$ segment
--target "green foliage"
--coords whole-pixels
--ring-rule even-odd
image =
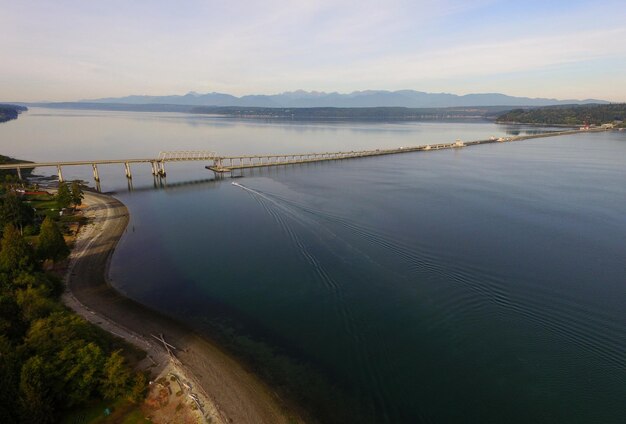
[[[123,357],[120,353],[120,351],[114,351],[106,361],[104,368],[104,374],[102,379],[101,392],[106,399],[114,399],[128,392],[131,382],[131,373]]]
[[[0,293],[0,335],[10,341],[16,343],[20,341],[24,335],[27,329],[27,324],[21,319],[21,311],[15,297],[6,290]]]
[[[586,124],[584,123],[599,125],[616,121],[626,121],[626,103],[620,104],[592,105],[554,106],[529,109],[516,109],[499,116],[496,122],[509,122],[539,124],[576,126]]]
[[[20,362],[14,346],[6,337],[2,335],[5,332],[0,331],[0,381],[2,385],[2,389],[0,389],[0,422],[5,423],[11,423],[18,422],[18,417],[19,409],[15,401],[18,397],[18,389],[20,378]]]
[[[40,259],[49,259],[56,261],[63,259],[69,255],[69,249],[57,225],[50,217],[46,217],[41,226],[37,250],[38,255]]]
[[[66,405],[69,407],[83,403],[91,397],[96,391],[99,385],[100,381],[99,377],[105,360],[105,356],[99,346],[92,342],[87,343],[85,340],[78,339],[65,346],[58,354],[56,359],[59,369],[58,373],[60,378],[64,385],[63,390],[66,394]]]
[[[32,208],[28,205],[8,187],[0,184],[0,190],[7,194],[0,201],[0,218],[5,224],[0,243],[0,423],[46,423],[57,422],[61,413],[68,408],[80,407],[95,397],[102,396],[139,400],[145,388],[145,375],[134,376],[118,350],[111,353],[114,342],[104,331],[67,310],[59,301],[58,297],[64,288],[59,278],[41,271],[34,250],[18,229],[23,227],[29,235],[36,233],[37,225],[33,221]],[[53,218],[46,218],[42,224],[37,246],[38,258],[58,260],[70,253],[57,224]],[[70,201],[76,203],[82,201],[82,190],[73,186],[71,194],[66,184],[62,184],[55,200],[60,203],[67,203],[66,194],[73,195]]]
[[[84,339],[90,341],[98,340],[97,331],[93,326],[79,316],[65,311],[55,312],[44,318],[37,320],[32,323],[24,341],[24,347],[31,352],[36,352],[51,357],[58,348],[70,344],[73,340],[80,339]]]
[[[14,226],[10,224],[4,228],[3,236],[0,244],[1,248],[0,253],[0,271],[15,275],[22,271],[32,271],[34,268],[34,255],[31,246],[25,240]]]
[[[81,186],[79,182],[75,180],[72,184],[71,189],[71,200],[73,205],[76,206],[80,206],[82,203],[82,199],[84,198],[84,194]]]
[[[0,209],[0,225],[3,227],[10,224],[20,229],[21,230],[24,226],[33,224],[34,216],[34,212],[32,208],[22,201],[22,200],[15,192],[11,191],[6,194],[2,202]]]
[[[142,401],[145,397],[147,386],[147,380],[146,375],[142,372],[137,372],[134,377],[128,395],[129,400],[134,403],[138,403]]]
[[[21,310],[22,317],[25,322],[31,322],[43,318],[60,309],[59,304],[49,297],[49,294],[45,287],[34,287],[30,286],[25,289],[16,291],[16,296],[17,304]]]
[[[16,175],[16,171],[12,170],[0,170],[0,181],[4,181],[11,182],[16,181],[17,177]],[[0,156],[0,164],[28,163],[31,163],[28,161],[24,161],[1,155]],[[32,169],[22,169],[22,175],[24,176],[28,175],[32,173]],[[4,179],[7,177],[11,178],[8,180]],[[2,118],[0,116],[0,122],[2,122]]]
[[[59,182],[58,190],[55,199],[60,210],[61,209],[68,208],[72,202],[72,194],[69,188],[67,183],[63,182]]]
[[[49,378],[51,371],[50,367],[42,357],[36,355],[27,359],[21,369],[19,388],[19,401],[21,408],[21,422],[26,423],[50,423],[54,422],[54,411],[53,402],[54,398],[51,389]]]

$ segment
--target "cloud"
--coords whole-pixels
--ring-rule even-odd
[[[624,43],[619,42],[625,34],[619,9],[607,16],[605,10],[614,3],[588,5],[573,3],[556,15],[536,12],[549,7],[533,1],[513,9],[508,3],[494,0],[473,1],[445,0],[436,2],[421,0],[356,1],[348,0],[241,1],[223,2],[195,0],[174,4],[166,1],[108,2],[85,2],[62,0],[54,3],[23,0],[7,4],[0,15],[0,57],[4,58],[0,76],[0,92],[12,99],[70,99],[131,94],[168,94],[190,91],[228,91],[234,94],[263,93],[299,89],[338,91],[373,88],[411,88],[430,91],[434,81],[446,81],[455,88],[467,81],[493,76],[495,80],[512,73],[530,73],[559,66],[573,67],[626,57]],[[601,85],[600,77],[582,82],[591,95]],[[555,78],[554,83],[565,89],[564,83]],[[525,16],[518,11],[532,6]],[[494,84],[492,92],[502,88]],[[621,94],[626,99],[626,87]]]

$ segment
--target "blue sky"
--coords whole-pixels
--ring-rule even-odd
[[[0,0],[0,101],[70,100],[136,94],[160,95],[215,91],[236,94],[270,94],[297,89],[346,92],[369,89],[405,89],[462,94],[477,92],[500,92],[518,96],[566,98],[597,98],[626,102],[626,6],[623,1],[541,1],[453,0],[431,1],[414,0],[358,1],[327,0],[313,1],[209,1],[191,0],[169,1]]]

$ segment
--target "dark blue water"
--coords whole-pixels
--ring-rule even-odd
[[[626,423],[623,403],[626,393],[626,133],[612,132],[487,145],[456,150],[416,153],[246,172],[243,178],[218,180],[190,166],[170,170],[167,188],[152,189],[146,175],[137,177],[134,192],[118,191],[118,196],[130,207],[132,220],[111,265],[114,284],[131,296],[178,317],[210,334],[250,364],[258,373],[324,422],[525,423]],[[232,131],[256,149],[273,152],[272,139],[309,148],[318,141],[352,149],[361,144],[406,145],[506,133],[509,129],[489,124],[446,124],[307,126],[298,129],[286,124],[239,123],[226,129],[202,121],[194,130],[226,137]],[[170,176],[197,173],[192,182]]]

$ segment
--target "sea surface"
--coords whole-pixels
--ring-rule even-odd
[[[131,222],[112,260],[111,275],[114,286],[131,297],[178,318],[212,336],[282,393],[324,423],[626,423],[626,132],[607,132],[484,145],[461,149],[415,153],[247,171],[239,178],[215,179],[202,163],[166,164],[167,181],[154,181],[147,164],[134,166],[132,188],[125,179],[122,165],[101,166],[102,191],[111,191],[130,208]],[[398,147],[534,132],[538,128],[503,126],[487,122],[308,122],[241,120],[185,114],[47,110],[35,108],[0,127],[0,153],[33,161],[152,157],[165,150],[212,150],[221,154],[296,153]],[[81,178],[91,182],[91,168],[64,168],[65,179]],[[53,169],[39,169],[39,174],[54,173]]]

